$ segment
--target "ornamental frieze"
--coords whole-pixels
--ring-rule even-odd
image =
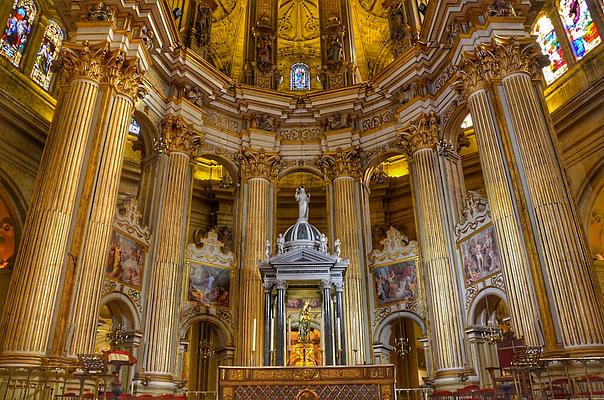
[[[395,110],[387,110],[368,118],[364,119],[360,121],[359,127],[362,132],[377,128],[382,125],[394,121]]]
[[[320,128],[281,128],[278,133],[281,138],[285,140],[300,141],[305,141],[320,140],[321,136],[323,132]]]
[[[217,112],[211,111],[206,111],[204,114],[203,121],[204,125],[215,128],[219,130],[235,133],[241,132],[241,123],[239,120],[225,116]]]

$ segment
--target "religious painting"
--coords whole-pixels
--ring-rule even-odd
[[[550,62],[547,66],[543,67],[544,78],[548,84],[552,82],[566,72],[568,68],[562,51],[561,44],[557,36],[553,25],[550,19],[546,16],[542,15],[535,24],[533,29],[532,34],[537,36],[537,41],[540,45],[543,54],[548,56]]]
[[[33,69],[30,77],[43,88],[47,90],[49,89],[52,76],[51,66],[53,62],[57,57],[63,41],[64,36],[61,28],[57,23],[52,20],[51,19],[45,31],[43,39],[35,59]]]
[[[376,266],[374,269],[375,285],[377,301],[380,306],[397,302],[405,302],[413,300],[418,295],[418,285],[415,259],[410,259],[383,266]]]
[[[109,277],[126,285],[140,290],[143,277],[146,254],[146,247],[130,238],[118,232],[114,231],[111,238],[110,247],[106,268],[106,272]]]
[[[37,12],[37,8],[33,0],[16,0],[13,4],[13,8],[9,16],[6,21],[4,29],[0,38],[0,53],[12,62],[15,66],[19,66],[29,40],[32,28]]]
[[[15,222],[7,207],[0,198],[0,269],[8,269],[13,266],[16,249],[15,226]]]
[[[287,308],[291,310],[300,310],[304,307],[304,302],[308,300],[309,302],[309,307],[312,309],[320,309],[321,307],[321,300],[318,298],[314,298],[308,299],[304,298],[288,298],[287,301]]]
[[[466,238],[459,243],[462,261],[465,285],[469,286],[481,281],[501,271],[501,259],[496,240],[496,234],[493,225],[488,225],[471,236]]]
[[[585,0],[560,0],[559,13],[577,59],[581,59],[591,50],[601,43],[601,38],[592,17]]]
[[[229,307],[230,279],[231,272],[229,267],[221,267],[199,263],[198,261],[189,260],[189,275],[188,300],[202,304],[223,307]]]

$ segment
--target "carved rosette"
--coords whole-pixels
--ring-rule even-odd
[[[186,154],[190,157],[193,157],[196,153],[204,139],[204,135],[201,134],[192,129],[180,115],[169,115],[162,121],[163,141],[163,147],[170,153],[182,153]]]
[[[408,128],[398,135],[398,143],[406,157],[411,160],[416,152],[423,149],[434,149],[438,142],[440,135],[438,116],[434,111],[427,114],[422,114],[413,122],[408,127]]]
[[[269,180],[275,180],[281,168],[282,162],[282,158],[280,154],[276,153],[270,154],[261,149],[257,151],[250,149],[242,149],[237,155],[237,162],[241,171],[241,175],[244,179],[257,178],[265,178]]]
[[[345,151],[340,148],[338,148],[334,154],[324,154],[319,157],[317,163],[320,168],[327,177],[332,180],[338,177],[360,177],[361,173],[362,157],[362,151],[359,146]]]
[[[541,80],[541,68],[548,64],[538,45],[530,38],[502,37],[495,37],[492,43],[484,43],[476,46],[474,52],[465,52],[458,67],[458,81],[456,85],[458,89],[466,98],[473,93],[481,89],[485,89],[490,84],[510,74],[521,72],[527,73],[535,80]]]

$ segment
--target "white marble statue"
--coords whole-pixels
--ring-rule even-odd
[[[265,245],[265,259],[270,259],[271,255],[271,244],[270,240],[266,240]]]
[[[305,188],[302,186],[296,189],[295,198],[299,204],[299,216],[297,222],[308,221],[309,210],[310,194],[306,192]]]
[[[341,244],[340,239],[336,239],[334,242],[334,255],[338,258],[340,258],[341,252]]]
[[[280,254],[284,252],[284,248],[285,240],[283,234],[279,234],[277,240],[278,253]]]
[[[320,252],[325,253],[327,253],[328,247],[328,240],[325,234],[322,233],[320,239]]]

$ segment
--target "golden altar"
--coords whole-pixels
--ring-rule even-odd
[[[394,365],[364,365],[362,366],[303,367],[219,367],[218,391],[220,400],[374,400],[394,400]]]

